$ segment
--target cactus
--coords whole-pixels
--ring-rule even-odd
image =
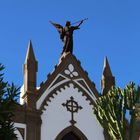
[[[135,135],[134,134],[134,127],[136,115],[136,109],[135,107],[140,95],[140,87],[139,87],[136,89],[135,90],[134,83],[131,82],[130,84],[125,87],[127,88],[122,89],[114,87],[112,87],[110,91],[105,95],[100,96],[96,101],[94,108],[94,112],[99,122],[102,126],[107,132],[112,140],[134,140]],[[130,123],[127,122],[126,115],[126,111],[129,110],[130,114]],[[126,131],[128,126],[129,130],[129,137]]]

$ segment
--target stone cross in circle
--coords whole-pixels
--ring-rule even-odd
[[[74,119],[74,113],[78,113],[79,112],[77,111],[82,109],[81,105],[80,107],[76,101],[74,101],[74,99],[71,95],[70,100],[67,100],[66,103],[62,103],[63,106],[67,108],[67,111],[71,112],[71,118],[70,122],[73,126],[76,122]]]

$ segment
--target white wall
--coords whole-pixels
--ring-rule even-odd
[[[78,88],[74,88],[73,84],[70,84],[70,87],[65,86],[65,89],[61,88],[61,91],[57,91],[58,95],[55,95],[55,97],[51,99],[51,103],[50,101],[49,104],[46,108],[41,117],[42,118],[41,135],[41,140],[54,140],[61,131],[71,125],[69,121],[71,120],[71,113],[67,111],[66,107],[64,107],[63,108],[62,103],[66,103],[66,100],[69,100],[71,96],[73,96],[75,101],[77,101],[79,105],[83,107],[83,109],[81,110],[79,110],[79,112],[74,114],[74,119],[78,122],[74,125],[79,129],[80,129],[83,134],[89,139],[87,140],[104,140],[103,131],[103,130],[97,121],[94,114],[93,113],[92,106],[88,104],[90,103],[84,99],[87,97],[82,96],[82,92],[78,92]]]

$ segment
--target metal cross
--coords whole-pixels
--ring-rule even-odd
[[[79,112],[77,111],[82,109],[81,105],[80,107],[76,101],[74,101],[74,99],[71,95],[70,100],[67,100],[66,103],[62,103],[63,106],[67,108],[67,111],[71,112],[71,118],[70,122],[73,126],[76,122],[74,119],[74,113],[78,113]]]

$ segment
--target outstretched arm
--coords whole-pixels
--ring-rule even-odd
[[[84,20],[80,20],[82,21],[76,26],[72,26],[74,27],[74,30],[79,29],[81,28],[79,28],[81,24],[82,24]]]
[[[81,24],[82,24],[84,20],[80,20],[82,21],[76,26],[79,28]]]

